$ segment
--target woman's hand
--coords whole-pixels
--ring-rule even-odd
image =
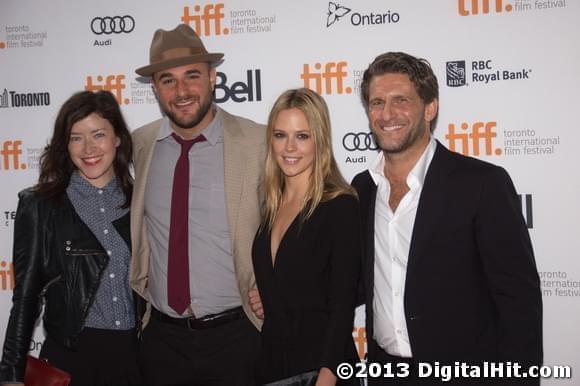
[[[320,369],[320,370],[315,386],[335,386],[336,384],[337,379],[330,369],[324,367]]]
[[[262,320],[264,319],[264,312],[259,292],[257,288],[254,288],[249,291],[249,300],[251,308],[253,312],[256,316],[257,317]]]

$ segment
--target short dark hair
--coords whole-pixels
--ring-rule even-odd
[[[40,159],[40,173],[38,182],[35,187],[36,191],[50,198],[57,198],[64,194],[75,168],[68,151],[68,147],[71,130],[73,125],[93,113],[97,114],[110,123],[114,130],[115,135],[120,139],[120,144],[117,148],[113,166],[115,174],[120,181],[122,189],[126,199],[122,207],[127,208],[130,204],[132,192],[132,179],[129,169],[132,159],[132,145],[131,136],[115,97],[109,91],[82,91],[74,94],[61,106],[55,122],[53,134],[48,145],[44,149]]]
[[[370,83],[373,78],[384,74],[393,73],[406,74],[414,85],[417,93],[423,102],[427,104],[438,98],[438,81],[428,61],[422,58],[418,58],[403,52],[389,52],[378,55],[364,72],[361,87],[361,98],[365,109],[368,109],[369,101],[369,89]],[[436,116],[431,123],[431,131],[433,131],[436,121]]]

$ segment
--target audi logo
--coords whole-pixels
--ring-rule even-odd
[[[355,133],[351,132],[344,135],[342,142],[345,149],[349,151],[353,151],[360,150],[358,151],[371,150],[378,150],[378,147],[375,142],[372,133],[365,132],[361,132]]]
[[[128,15],[123,16],[105,17],[95,17],[91,22],[91,29],[94,34],[100,35],[105,34],[105,35],[125,33],[129,33],[133,31],[135,27],[135,22],[134,18]]]

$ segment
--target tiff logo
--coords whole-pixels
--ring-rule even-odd
[[[466,85],[466,65],[465,61],[452,61],[446,63],[447,86],[452,87],[458,87]]]
[[[14,169],[12,170],[26,169],[27,165],[23,163],[20,163],[20,156],[22,153],[21,144],[22,146],[22,141],[18,140],[12,141],[3,141],[0,153],[0,158],[2,162],[0,169],[7,170]]]
[[[9,104],[8,93],[7,89],[4,89],[4,91],[1,95],[0,93],[0,108],[5,108],[9,107]]]
[[[304,87],[311,89],[321,95],[323,94],[344,94],[342,93],[350,94],[353,89],[349,86],[344,87],[344,81],[347,77],[347,73],[345,69],[348,65],[346,61],[342,61],[338,62],[329,62],[324,65],[324,70],[321,63],[315,63],[313,70],[309,64],[303,64],[303,71],[300,77],[304,82]]]
[[[533,229],[533,211],[532,194],[518,194],[519,201],[522,208],[522,212],[526,225],[528,229]]]
[[[0,290],[13,290],[15,284],[14,277],[13,262],[0,261]]]
[[[464,16],[483,14],[490,14],[490,3],[494,3],[494,8],[493,12],[500,13],[504,11],[511,12],[514,7],[510,4],[503,5],[503,0],[458,0],[458,9],[459,15]]]
[[[112,92],[115,96],[119,104],[129,104],[130,102],[128,98],[123,99],[123,91],[126,87],[124,82],[125,76],[126,75],[118,74],[116,75],[109,75],[105,78],[100,75],[96,77],[96,81],[101,84],[95,84],[92,76],[87,76],[86,79],[85,90],[89,91],[93,91],[104,90]]]
[[[471,125],[467,123],[461,123],[460,128],[463,132],[456,132],[456,126],[452,122],[448,126],[448,133],[444,136],[448,141],[448,146],[449,150],[462,153],[464,155],[480,156],[483,143],[484,155],[502,155],[502,149],[493,147],[494,138],[497,138],[497,133],[493,130],[497,124],[497,122],[476,122]],[[461,149],[457,149],[457,143],[459,143]]]
[[[200,14],[201,8],[200,4],[193,7],[194,13],[192,16],[190,13],[190,7],[184,5],[184,12],[181,21],[186,24],[193,24],[192,27],[198,35],[208,36],[212,34],[219,35],[223,34],[228,35],[230,31],[229,28],[222,28],[222,21],[224,20],[225,14],[223,13],[224,7],[224,3],[218,3],[214,4],[206,4],[203,8],[203,12]]]
[[[365,355],[367,350],[366,343],[367,345],[366,334],[366,328],[362,327],[355,327],[357,326],[353,327],[353,340],[354,340],[359,357],[362,361],[365,357]]]

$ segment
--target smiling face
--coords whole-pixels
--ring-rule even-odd
[[[425,104],[417,93],[414,85],[406,74],[392,73],[387,73],[376,77],[370,80],[368,114],[371,128],[377,140],[378,144],[383,151],[385,155],[414,151],[425,147],[429,140],[430,132],[430,122],[436,116],[437,108],[437,99]]]
[[[280,111],[275,121],[272,136],[272,153],[286,180],[292,179],[296,181],[300,180],[307,184],[313,169],[315,156],[315,146],[313,136],[307,120],[303,112],[296,108],[291,108]]]
[[[173,128],[180,136],[186,139],[191,139],[200,133],[211,121],[213,117],[211,111],[212,95],[216,79],[216,70],[207,63],[195,63],[160,71],[153,76],[153,85],[162,110],[170,120]]]
[[[94,186],[100,188],[105,186],[115,175],[113,164],[116,154],[117,147],[120,145],[120,139],[116,136],[113,128],[109,121],[103,118],[96,113],[92,113],[72,126],[69,139],[68,150],[70,158],[82,177]]]

